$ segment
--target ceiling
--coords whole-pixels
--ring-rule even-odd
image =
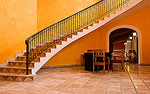
[[[120,41],[125,41],[130,38],[128,37],[131,36],[133,32],[136,32],[134,30],[126,28],[120,28],[122,29],[118,29],[114,31],[110,34],[110,41],[113,43]]]

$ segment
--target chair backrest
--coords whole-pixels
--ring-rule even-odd
[[[110,60],[123,60],[124,58],[124,50],[122,50],[121,49],[120,54],[114,54],[112,55],[112,59]]]
[[[93,52],[93,57],[105,57],[105,50],[103,49],[94,49]]]

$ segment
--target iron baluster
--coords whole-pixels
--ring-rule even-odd
[[[28,57],[29,51],[29,42],[27,41],[25,41],[26,47],[26,75],[29,75],[28,70],[29,66],[28,68],[29,64],[29,55]]]
[[[25,42],[26,46],[26,73],[28,76],[29,72],[29,64],[42,53],[51,46],[56,45],[56,43],[61,42],[61,40],[64,38],[62,37],[67,37],[67,35],[70,35],[75,32],[86,27],[87,26],[103,18],[108,15],[112,12],[114,12],[119,8],[123,7],[124,6],[129,2],[133,0],[101,0],[93,5],[78,12],[60,21],[59,22],[52,25],[44,29],[28,38]]]

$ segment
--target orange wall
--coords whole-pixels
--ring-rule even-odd
[[[23,52],[21,51],[25,49],[25,39],[29,37],[30,35],[35,33],[36,31],[37,33],[37,4],[36,0],[0,0],[0,64],[2,64],[6,63],[6,59],[9,58],[14,58],[16,53],[20,54]]]
[[[121,51],[122,49],[125,50],[124,42],[120,42],[116,43],[113,43],[113,50],[121,50],[119,51],[113,51],[113,54],[121,54]]]
[[[91,33],[81,38],[68,46],[61,51],[57,54],[45,64],[45,66],[58,65],[78,64],[81,64],[80,59],[81,54],[82,54],[87,51],[86,50],[90,49],[99,48],[106,49],[106,36],[109,30],[119,25],[131,25],[136,27],[140,29],[141,30],[142,38],[142,60],[141,64],[150,64],[150,60],[149,56],[150,52],[149,47],[150,49],[150,41],[149,37],[150,33],[149,31],[150,31],[149,25],[150,27],[150,18],[149,20],[150,14],[150,8],[147,7],[132,14],[128,16],[113,22],[109,24],[105,25]]]
[[[38,16],[37,20],[38,24],[37,27],[38,25],[38,31],[39,31],[59,21],[79,11],[93,4],[98,1],[100,0],[37,0]]]
[[[45,66],[56,65],[63,65],[76,64],[80,64],[81,62],[81,54],[82,54],[88,50],[91,49],[105,48],[105,47],[98,45],[100,41],[99,40],[99,35],[97,33],[100,31],[96,30],[97,31],[93,32],[88,35],[87,35],[84,37],[74,42],[70,45],[65,48],[57,54],[45,64]]]
[[[113,43],[113,50],[118,50],[125,49],[124,42],[120,42],[116,43]]]

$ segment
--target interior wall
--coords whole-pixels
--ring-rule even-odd
[[[32,33],[33,34],[38,31],[54,23],[77,12],[86,7],[98,1],[99,0],[64,0],[52,0],[54,1],[44,0],[13,0],[9,1],[5,0],[0,0],[0,48],[1,46],[0,53],[0,60],[1,60],[0,64],[6,63],[5,62],[7,58],[14,58],[16,53],[22,53],[22,50],[25,49],[25,42],[24,44],[25,39],[29,37]],[[149,56],[150,50],[148,50],[150,46],[149,38],[150,30],[149,25],[150,27],[150,20],[149,18],[150,14],[148,14],[150,11],[150,7],[148,7],[136,12],[131,15],[128,16],[121,19],[115,20],[115,21],[100,28],[78,40],[74,42],[70,45],[65,48],[52,58],[46,65],[46,66],[53,65],[80,64],[81,54],[83,54],[86,50],[98,48],[106,49],[106,36],[108,31],[112,28],[119,25],[132,25],[140,29],[142,34],[142,64],[150,64],[150,60]],[[38,13],[37,11],[38,8]]]
[[[21,54],[23,49],[24,51],[25,49],[25,39],[27,39],[30,35],[35,33],[36,31],[37,33],[37,1],[35,0],[0,0],[0,64],[2,64],[6,63],[6,59],[9,58],[15,58],[15,54]]]
[[[76,65],[81,64],[81,55],[88,50],[93,49],[105,48],[105,45],[99,45],[100,41],[98,40],[102,40],[98,33],[99,33],[99,30],[95,30],[95,31],[78,40],[72,43],[66,47],[58,53],[48,61],[45,65],[46,66],[64,65]]]
[[[113,54],[121,54],[121,50],[125,50],[124,42],[116,42],[118,43],[113,43]]]
[[[81,54],[83,54],[87,50],[97,48],[102,49],[106,49],[107,44],[106,39],[108,31],[113,28],[120,25],[130,25],[139,28],[141,32],[141,36],[142,40],[141,40],[142,45],[141,50],[142,48],[142,60],[141,64],[150,64],[150,60],[149,56],[150,50],[149,51],[150,45],[149,37],[150,33],[150,27],[149,29],[150,24],[150,20],[149,18],[150,16],[149,11],[150,13],[150,8],[148,7],[147,7],[143,9],[135,12],[134,13],[129,15],[129,16],[124,17],[115,21],[111,21],[111,22],[103,26],[89,34],[81,38],[68,46],[61,51],[51,59],[45,65],[45,66],[60,65],[77,64],[81,64],[80,59],[81,61]]]
[[[118,50],[125,49],[124,42],[125,41],[121,42],[113,43],[113,50]]]
[[[98,1],[100,0],[37,0],[37,4],[38,16],[37,20],[38,26],[37,24],[38,28],[38,32],[39,31],[59,21],[69,16],[70,16],[75,13],[93,4]]]

